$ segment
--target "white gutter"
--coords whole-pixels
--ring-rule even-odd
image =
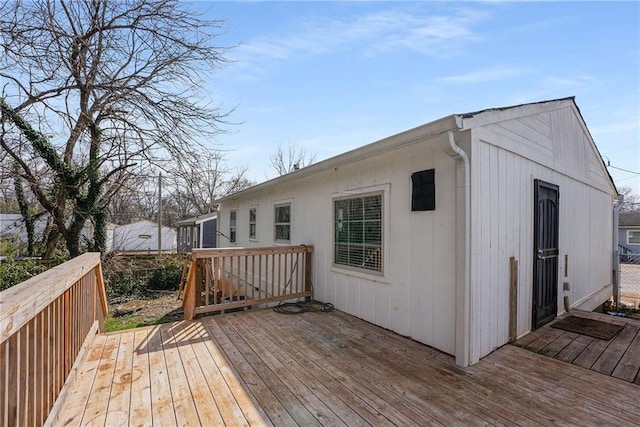
[[[470,185],[470,163],[469,158],[466,152],[456,144],[453,131],[447,131],[447,139],[443,146],[446,153],[457,160],[457,162],[461,162],[464,169],[464,181],[462,185],[464,189],[464,222],[463,226],[464,244],[464,273],[461,289],[457,284],[456,295],[456,320],[455,347],[456,365],[464,367],[470,365],[471,331],[471,312],[472,308],[471,299],[471,285],[470,281],[471,259],[471,208]]]

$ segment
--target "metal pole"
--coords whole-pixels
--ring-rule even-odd
[[[160,256],[162,252],[162,192],[161,171],[158,177],[158,240],[158,256]]]

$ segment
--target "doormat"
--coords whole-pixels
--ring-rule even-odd
[[[569,316],[552,324],[551,327],[564,330],[605,340],[610,340],[624,327],[622,326],[596,320],[573,316]]]

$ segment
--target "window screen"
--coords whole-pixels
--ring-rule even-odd
[[[631,231],[632,230],[628,231],[628,244],[640,244],[640,230],[635,230]]]
[[[236,226],[237,211],[233,210],[235,211],[230,211],[230,218],[229,235],[229,239],[231,243],[237,242],[236,241],[236,230],[237,232]]]
[[[284,205],[275,205],[275,225],[274,237],[275,241],[290,241],[291,210],[291,204]]]
[[[250,208],[249,213],[249,238],[252,239],[256,239],[256,227],[257,209],[255,208]]]
[[[382,194],[375,194],[344,199],[334,200],[334,236],[335,242],[333,263],[368,270],[382,272],[382,208]]]

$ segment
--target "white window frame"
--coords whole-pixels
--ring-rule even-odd
[[[232,245],[233,244],[237,243],[237,234],[238,210],[236,209],[231,209],[229,212],[229,241]],[[235,218],[231,219],[234,215],[232,214],[235,214]]]
[[[259,240],[257,238],[257,225],[258,211],[258,207],[256,206],[251,206],[249,209],[249,240],[255,241]],[[251,213],[254,212],[254,219],[255,220],[251,221]],[[252,228],[253,225],[253,229],[254,233],[253,235],[251,234]]]
[[[351,271],[360,275],[371,275],[384,278],[386,269],[385,266],[388,258],[386,241],[385,237],[387,233],[386,226],[387,209],[386,204],[387,194],[383,187],[378,189],[368,189],[371,191],[363,191],[360,193],[354,193],[335,197],[331,200],[332,220],[332,231],[333,235],[332,256],[332,264],[334,269]],[[381,201],[380,212],[381,216],[380,233],[380,244],[377,253],[380,258],[380,270],[354,266],[340,263],[336,263],[336,247],[340,242],[336,242],[336,227],[339,220],[336,216],[336,202],[353,199],[370,197],[372,196],[381,196]],[[365,246],[364,241],[361,246]]]
[[[640,229],[636,229],[632,230],[627,230],[627,244],[630,245],[640,245]],[[635,242],[631,242],[632,236],[632,234],[637,234],[638,236],[639,241],[637,243]]]
[[[291,243],[292,231],[292,216],[293,211],[291,202],[283,202],[274,204],[273,213],[273,222],[274,226],[273,229],[273,233],[274,243],[289,244]],[[277,209],[284,207],[289,207],[289,222],[276,222],[277,216]],[[288,224],[289,230],[289,240],[281,239],[277,239],[277,226],[283,226]]]

